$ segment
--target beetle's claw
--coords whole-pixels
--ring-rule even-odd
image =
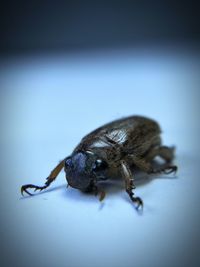
[[[136,206],[136,210],[143,210],[143,202],[141,198],[137,197],[133,199],[135,200],[134,201],[137,205]]]
[[[25,192],[29,195],[31,196],[34,195],[30,193],[30,192],[26,189],[30,187],[25,185],[21,187],[21,192],[22,196],[24,196],[24,192]]]
[[[37,187],[39,186],[35,187],[34,191],[40,190],[41,191],[45,188],[41,187]]]
[[[131,199],[135,205],[135,207],[137,211],[142,210],[143,210],[143,202],[141,198],[139,197],[135,197],[134,198],[133,193],[129,193],[129,195]]]
[[[169,174],[174,173],[175,175],[178,169],[178,167],[176,166],[171,166],[167,167],[164,171],[163,170],[164,174]]]
[[[28,195],[32,196],[34,195],[30,193],[27,189],[30,188],[34,189],[34,192],[38,190],[42,191],[42,190],[46,188],[46,186],[41,187],[30,184],[26,185],[25,185],[21,187],[21,193],[23,196],[25,191]]]

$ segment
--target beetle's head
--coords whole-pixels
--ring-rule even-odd
[[[71,187],[76,188],[81,190],[85,190],[89,187],[91,183],[99,179],[105,179],[106,171],[106,170],[108,166],[106,162],[98,158],[95,154],[88,152],[76,152],[70,157],[66,158],[65,162],[65,166],[66,178],[68,183]]]

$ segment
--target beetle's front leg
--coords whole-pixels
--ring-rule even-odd
[[[25,192],[29,195],[31,196],[32,194],[27,190],[30,189],[34,189],[34,191],[40,190],[41,191],[47,188],[56,178],[63,168],[64,166],[64,160],[62,160],[51,172],[49,176],[46,178],[46,182],[45,182],[44,186],[39,186],[31,184],[27,184],[22,186],[21,189],[21,194],[23,195],[24,191]]]
[[[126,191],[129,195],[129,196],[134,203],[136,203],[137,206],[136,207],[137,211],[139,208],[143,208],[143,202],[140,197],[135,197],[133,191],[135,188],[133,176],[130,169],[128,165],[125,161],[121,161],[121,171],[122,175],[125,180]]]

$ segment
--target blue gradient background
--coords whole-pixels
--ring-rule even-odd
[[[167,267],[200,266],[200,211],[199,207],[200,177],[199,173],[200,151],[199,139],[200,133],[199,112],[200,90],[200,30],[199,8],[195,1],[76,1],[1,1],[0,20],[0,167],[0,267],[34,266],[41,267],[107,267]],[[142,215],[136,212],[124,189],[123,181],[105,184],[107,196],[102,204],[92,195],[88,195],[71,188],[66,189],[66,182],[63,171],[48,190],[34,197],[20,198],[20,186],[27,183],[43,184],[50,171],[60,160],[69,155],[84,135],[99,126],[112,120],[134,114],[144,115],[153,118],[159,122],[163,131],[162,138],[165,145],[176,145],[176,163],[179,168],[177,175],[150,177],[136,174],[136,194],[144,200],[144,210]]]
[[[0,70],[1,98],[1,224],[1,266],[128,266],[199,266],[199,227],[200,219],[198,199],[200,182],[199,175],[199,120],[198,116],[199,104],[199,54],[186,51],[177,52],[158,50],[118,50],[90,53],[60,54],[41,56],[16,57],[1,61]],[[67,189],[63,171],[49,190],[34,197],[20,198],[20,186],[25,183],[43,184],[45,178],[58,161],[68,155],[85,134],[104,123],[131,114],[139,114],[151,117],[159,121],[163,130],[162,136],[165,145],[177,145],[177,156],[176,160],[179,170],[176,177],[160,175],[155,179],[138,179],[136,192],[144,201],[144,215],[138,215],[123,188],[123,183],[106,186],[107,197],[101,204],[95,196],[83,194],[71,188]]]

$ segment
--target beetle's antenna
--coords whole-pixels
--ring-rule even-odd
[[[48,181],[46,181],[44,186],[38,186],[31,184],[27,184],[22,186],[21,189],[21,194],[23,195],[24,191],[25,192],[29,195],[34,195],[30,193],[27,189],[31,188],[35,189],[34,191],[40,190],[41,191],[45,189],[53,182],[64,167],[64,165],[65,159],[63,160],[52,170],[50,174],[46,179]]]

